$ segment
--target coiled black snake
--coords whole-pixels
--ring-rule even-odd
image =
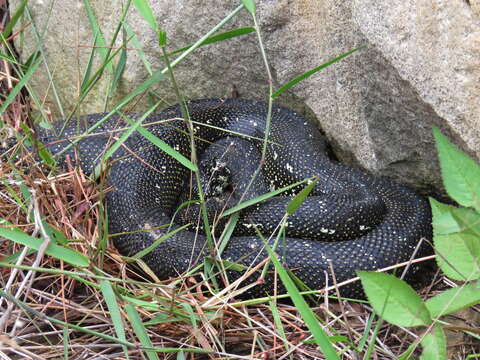
[[[207,200],[213,206],[209,212],[211,222],[226,207],[236,204],[244,193],[243,200],[309,178],[319,179],[313,191],[296,213],[287,219],[285,239],[279,242],[276,251],[283,263],[311,289],[320,289],[332,281],[330,264],[338,282],[354,277],[356,270],[372,270],[409,260],[421,237],[431,239],[431,213],[427,201],[410,190],[387,179],[374,177],[362,171],[349,168],[328,158],[323,141],[316,127],[301,116],[283,107],[273,106],[268,147],[261,173],[250,187],[246,186],[247,180],[259,164],[266,124],[267,106],[264,102],[238,99],[209,99],[188,102],[188,110],[194,125],[195,143],[203,173],[203,185]],[[132,255],[147,247],[168,230],[162,229],[139,231],[170,223],[180,203],[197,194],[189,190],[191,171],[162,151],[143,136],[135,131],[114,154],[107,183],[115,188],[106,197],[110,233],[119,235],[114,237],[115,245],[122,254]],[[263,241],[255,231],[261,231],[267,240],[285,213],[291,194],[279,196],[243,211],[234,234],[219,257],[248,266],[256,264],[267,257]],[[160,244],[143,259],[160,278],[175,277],[203,261],[204,257],[212,254],[201,231],[190,228],[179,232]],[[161,122],[146,129],[190,159],[190,138],[178,105],[146,118],[145,122]],[[88,172],[117,133],[110,131],[126,125],[117,115],[95,130],[95,135],[84,138],[65,153],[74,158],[75,150],[83,168]],[[68,126],[62,137],[67,138],[76,135],[102,118],[105,114],[94,114],[83,117],[80,122]],[[274,289],[270,271],[265,280],[246,292],[245,296],[263,296]],[[174,217],[174,223],[183,219],[196,223],[198,209],[194,207],[191,212],[186,208]],[[342,295],[353,297],[363,296],[359,282],[341,288]],[[42,139],[54,154],[64,149],[68,142],[49,143],[53,139],[49,136]],[[228,270],[229,278],[238,278],[243,272]],[[259,277],[253,274],[247,281],[254,281]]]

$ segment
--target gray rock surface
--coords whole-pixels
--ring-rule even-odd
[[[280,102],[316,116],[338,157],[351,165],[363,167],[375,173],[391,176],[402,182],[420,187],[441,186],[430,126],[437,125],[460,146],[474,156],[480,157],[480,23],[478,2],[429,0],[425,1],[381,2],[362,0],[343,2],[329,0],[279,1],[259,0],[258,17],[276,88],[296,76],[342,53],[364,44],[368,47],[318,73],[294,87]],[[57,117],[70,112],[78,101],[79,83],[88,63],[93,37],[85,10],[78,1],[68,0],[59,1],[45,0],[29,2],[33,21],[17,44],[25,60],[37,47],[38,43],[32,30],[44,35],[42,48],[49,71],[43,64],[32,80],[31,87]],[[265,99],[268,92],[267,78],[255,35],[250,35],[200,48],[175,69],[176,78],[184,94],[190,98],[227,97],[238,91],[242,97]],[[159,24],[168,32],[170,50],[195,41],[236,8],[240,2],[231,0],[207,3],[199,0],[149,0]],[[126,69],[113,98],[105,99],[112,73],[106,73],[78,109],[80,113],[98,112],[111,107],[148,77],[148,72],[137,50],[135,41],[130,41]],[[155,34],[135,9],[131,9],[126,21],[136,34],[137,40],[153,70],[164,67]],[[111,40],[122,11],[120,2],[90,0],[108,44]],[[176,101],[168,79],[155,86],[156,94],[169,103]],[[243,11],[222,30],[252,25],[251,16]],[[131,110],[144,110],[155,96],[146,95],[126,106]],[[13,9],[21,1],[12,0]],[[55,101],[54,88],[60,101]],[[93,68],[99,64],[98,54]]]

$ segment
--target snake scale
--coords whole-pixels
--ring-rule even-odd
[[[314,189],[296,212],[287,219],[284,238],[277,243],[276,252],[283,263],[310,289],[319,289],[332,283],[332,268],[338,283],[356,276],[355,270],[373,270],[409,260],[421,238],[432,239],[431,212],[427,201],[410,189],[383,178],[375,177],[332,160],[327,156],[324,141],[315,125],[289,109],[274,105],[271,114],[271,125],[265,159],[259,176],[248,186],[249,180],[260,162],[267,115],[267,103],[240,99],[207,99],[187,102],[192,123],[210,222],[215,223],[222,210],[239,202],[305,179],[317,179]],[[157,228],[168,223],[170,231],[178,227],[183,220],[194,224],[181,231],[161,243],[143,259],[160,279],[164,279],[180,275],[212,254],[198,220],[199,208],[194,205],[177,210],[182,202],[197,197],[198,189],[191,185],[192,172],[135,131],[113,155],[107,183],[114,189],[106,194],[109,230],[115,245],[122,254],[130,256],[146,248],[169,230]],[[290,191],[243,210],[232,237],[221,254],[221,259],[249,266],[257,264],[266,258],[264,241],[274,244],[275,236],[270,237],[285,214],[285,210],[295,191]],[[116,114],[62,155],[61,162],[69,155],[72,159],[79,158],[81,167],[88,173],[92,171],[100,156],[114,139],[120,137],[125,122]],[[188,158],[192,155],[187,123],[182,119],[180,106],[173,106],[159,113],[148,116],[143,123],[154,123],[144,128]],[[106,114],[92,114],[80,118],[79,122],[67,126],[62,138],[67,139],[80,133],[103,118]],[[243,297],[259,297],[274,291],[273,271],[268,271],[265,279],[244,293]],[[61,151],[69,142],[53,140],[52,135],[42,135],[42,140],[53,154]],[[361,285],[357,281],[341,288],[342,296],[363,297]],[[227,273],[230,280],[238,278],[244,272],[230,269]],[[214,241],[218,240],[221,227],[221,220],[214,234]],[[255,274],[246,279],[246,283],[258,280]],[[409,275],[414,275],[418,268],[412,265]],[[425,246],[420,246],[419,256],[427,251]],[[59,129],[64,123],[56,123],[54,128]],[[138,119],[140,115],[130,114],[131,118]]]

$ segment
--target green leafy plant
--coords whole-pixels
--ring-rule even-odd
[[[382,273],[358,271],[362,284],[372,307],[383,319],[395,325],[408,327],[419,326],[426,328],[419,340],[423,350],[421,359],[447,359],[446,339],[444,329],[449,324],[439,319],[443,316],[480,303],[480,167],[476,162],[454,146],[438,129],[434,127],[433,132],[440,162],[443,182],[448,195],[465,208],[459,208],[430,199],[433,217],[434,242],[437,264],[446,276],[453,280],[460,282],[458,286],[445,291],[425,301],[406,283],[392,275]],[[401,358],[408,359],[419,343],[413,343]],[[462,330],[478,338],[478,330],[465,328]]]

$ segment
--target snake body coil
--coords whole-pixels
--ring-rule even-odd
[[[273,106],[266,156],[261,173],[249,188],[247,181],[259,164],[267,116],[267,105],[262,102],[238,99],[189,101],[188,110],[194,126],[195,144],[203,171],[203,185],[207,200],[214,207],[209,212],[211,221],[222,209],[266,192],[309,178],[318,179],[313,191],[297,212],[287,219],[286,238],[278,242],[276,252],[286,266],[311,289],[319,289],[330,283],[333,268],[337,282],[356,276],[355,270],[373,270],[409,260],[421,238],[431,239],[431,213],[427,202],[411,190],[386,179],[374,177],[330,160],[325,153],[325,145],[316,127],[299,115],[285,108]],[[181,202],[189,199],[190,171],[136,131],[113,156],[108,182],[115,189],[106,195],[110,234],[122,233],[114,238],[115,245],[122,254],[132,255],[146,248],[168,230],[162,229],[144,231],[184,218],[194,220],[199,209],[185,210],[175,213]],[[292,197],[290,193],[269,200],[243,211],[234,234],[221,254],[221,258],[248,266],[257,264],[267,256],[262,239],[256,235],[259,230],[267,240],[285,213],[285,207]],[[179,231],[142,258],[160,278],[178,276],[210,255],[204,234],[191,228]],[[146,118],[145,123],[158,122],[145,129],[190,159],[190,137],[178,105]],[[95,130],[95,134],[85,138],[65,153],[74,158],[75,149],[85,171],[90,172],[114,136],[120,137],[120,133],[111,131],[126,125],[117,115]],[[67,127],[64,137],[77,135],[102,118],[105,114],[94,114],[82,117],[81,122]],[[246,292],[245,296],[262,296],[273,291],[273,281],[270,272],[266,279]],[[341,288],[342,296],[363,297],[359,282]],[[54,154],[65,148],[65,142],[47,146]],[[230,279],[239,277],[243,273],[228,269]],[[47,143],[52,140],[51,136],[42,140]],[[252,275],[249,281],[255,281],[258,276]],[[424,254],[425,248],[421,247],[419,255]],[[417,270],[412,266],[411,275]]]

